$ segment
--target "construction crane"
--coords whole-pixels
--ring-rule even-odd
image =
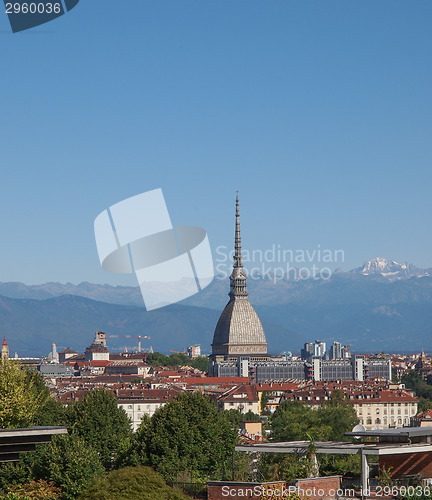
[[[175,353],[179,353],[187,355],[186,354],[186,348],[184,348],[183,351],[170,350],[169,352]]]
[[[112,334],[114,335],[108,335],[108,337],[113,338],[138,338],[138,351],[141,352],[142,352],[141,341],[141,339],[151,339],[151,337],[150,336],[134,335],[120,334],[122,335],[116,335]]]

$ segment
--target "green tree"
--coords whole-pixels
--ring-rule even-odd
[[[229,409],[222,412],[225,417],[227,418],[231,425],[232,429],[239,430],[242,422],[253,421],[260,421],[260,416],[250,410],[244,414],[239,411],[240,410],[234,409]]]
[[[150,424],[151,420],[149,416],[144,413],[139,427],[136,433],[129,437],[129,439],[123,442],[122,446],[119,450],[117,457],[116,456],[115,468],[121,468],[127,466],[131,466],[148,465],[148,460],[146,452],[146,435],[147,429]]]
[[[118,451],[122,448],[123,442],[129,439],[131,435],[131,431],[130,422],[124,410],[118,407],[116,398],[112,393],[105,389],[96,389],[91,391],[80,400],[72,404],[68,409],[67,415],[70,429],[75,434],[79,435],[99,453],[103,465],[108,469],[112,468],[114,459]]]
[[[361,469],[361,457],[357,455],[336,455],[324,454],[319,456],[320,475],[324,476],[349,474],[351,476],[359,476]]]
[[[305,405],[300,402],[284,401],[275,412],[272,418],[272,426],[271,441],[284,441],[307,440],[309,435],[316,440],[323,440],[330,434],[331,429],[328,425],[324,425],[320,418],[319,410],[315,410]]]
[[[0,369],[0,428],[9,428],[26,427],[31,426],[34,422],[36,414],[45,401],[47,397],[46,391],[41,391],[37,388],[35,378],[26,370],[21,368],[18,363],[11,360],[1,360]]]
[[[418,408],[418,412],[422,412],[424,411],[432,408],[432,401],[421,397],[419,399]]]
[[[260,421],[260,416],[252,411],[253,410],[249,410],[249,411],[243,414],[242,415],[242,419],[241,421],[245,422],[256,421]]]
[[[358,422],[358,418],[353,406],[339,391],[334,391],[330,400],[317,409],[313,409],[299,402],[286,401],[281,404],[274,414],[272,420],[272,432],[271,437],[273,441],[308,440],[309,436],[314,440],[347,440],[343,433],[350,431]]]
[[[194,479],[211,477],[224,478],[228,476],[237,433],[231,429],[230,424],[223,414],[218,412],[215,406],[208,398],[200,393],[186,393],[180,395],[155,413],[148,424],[137,437],[134,447],[135,452],[139,452],[140,460],[149,465],[162,474],[165,479],[175,480],[181,475],[186,475]]]
[[[432,400],[432,386],[422,379],[419,374],[415,371],[410,371],[409,373],[402,376],[401,382],[405,384],[406,387],[415,391],[416,395],[425,399]]]
[[[328,440],[350,440],[344,434],[352,430],[354,426],[358,424],[359,420],[356,412],[351,402],[345,398],[339,390],[335,390],[331,395],[331,399],[323,404],[318,410],[320,422],[325,426],[331,429],[325,438]]]
[[[225,410],[224,409],[223,414],[229,422],[231,426],[232,429],[238,431],[239,428],[240,430],[240,424],[242,420],[242,415],[240,411],[236,409],[228,409],[230,410]]]
[[[41,406],[37,410],[35,414],[34,421],[35,425],[46,426],[53,426],[66,425],[68,424],[67,415],[67,410],[65,406],[58,400],[51,396],[49,396]]]
[[[150,354],[147,358],[147,363],[153,366],[178,366],[187,364],[191,361],[189,357],[182,353],[173,353],[172,355],[168,356],[158,352]]]
[[[278,454],[273,453],[269,454],[262,454],[258,463],[258,467],[259,475],[269,481],[290,481],[299,478],[306,477],[306,469],[302,462],[302,458],[297,454]]]
[[[97,478],[81,495],[78,500],[156,500],[187,500],[188,497],[176,489],[169,487],[158,473],[148,467],[128,467],[110,472],[106,478]]]
[[[204,356],[202,356],[189,360],[188,365],[193,367],[193,368],[197,369],[206,373],[208,372],[209,365],[209,361],[208,357]]]
[[[183,366],[187,365],[205,372],[209,371],[208,370],[208,366],[209,362],[208,357],[202,356],[192,359],[182,353],[174,353],[169,356],[156,352],[149,355],[146,360],[147,363],[153,366]]]
[[[37,455],[33,469],[33,474],[36,479],[43,479],[51,482],[62,491],[62,497],[67,500],[73,500],[92,482],[95,477],[104,475],[105,470],[95,449],[87,444],[83,439],[76,435],[67,435],[65,436],[56,436],[49,445],[44,445],[38,450]]]
[[[265,411],[268,403],[268,395],[267,391],[263,391],[262,393],[261,400],[261,411]]]

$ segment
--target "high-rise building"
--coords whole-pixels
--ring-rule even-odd
[[[301,350],[301,357],[303,360],[307,360],[308,359],[312,356],[314,355],[314,343],[310,342],[308,342],[304,344],[304,348],[302,349]]]
[[[334,341],[330,349],[330,359],[340,359],[343,357],[342,354],[342,346],[340,342],[336,341]]]
[[[199,344],[195,344],[193,345],[188,347],[187,350],[187,355],[192,359],[196,358],[201,356],[201,345]]]
[[[351,358],[351,349],[350,351],[351,346],[349,345],[344,345],[342,348],[342,356],[344,359]]]
[[[314,344],[314,356],[317,356],[321,358],[324,358],[326,353],[326,343],[322,341],[318,340],[316,340]]]
[[[304,347],[301,351],[301,355],[302,359],[306,360],[314,356],[320,358],[324,358],[326,354],[326,343],[317,339],[314,343],[310,342],[304,343]]]

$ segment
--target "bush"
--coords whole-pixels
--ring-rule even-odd
[[[10,500],[25,500],[29,499],[40,500],[52,500],[61,498],[61,490],[54,486],[52,482],[49,483],[43,480],[33,481],[32,482],[18,485],[14,485],[9,488],[9,494],[4,498]]]
[[[128,467],[110,472],[105,479],[100,478],[94,481],[80,496],[78,500],[156,500],[187,500],[187,497],[179,491],[168,486],[159,474],[149,467],[139,466],[137,467]]]

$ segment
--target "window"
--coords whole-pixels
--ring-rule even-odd
[[[367,418],[367,423],[366,421],[367,425],[371,425],[372,423],[372,419],[371,418]]]
[[[375,422],[376,424],[380,424],[381,422],[379,418],[377,418]]]
[[[131,410],[133,409],[133,406],[132,405],[128,405],[128,409]]]

